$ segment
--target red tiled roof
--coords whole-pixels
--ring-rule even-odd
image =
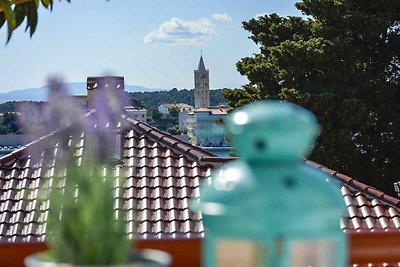
[[[204,233],[200,215],[189,211],[189,198],[199,197],[199,186],[203,178],[209,176],[211,170],[215,164],[221,164],[223,160],[201,149],[184,142],[168,134],[162,132],[144,123],[124,117],[120,122],[113,126],[122,130],[123,134],[123,153],[122,164],[113,168],[107,167],[107,171],[115,176],[116,198],[123,201],[116,201],[115,209],[128,209],[128,233],[131,237],[136,232],[144,239],[181,238],[194,238],[203,237]],[[61,132],[54,132],[0,159],[0,241],[7,242],[22,242],[43,241],[45,232],[44,222],[48,212],[48,203],[41,203],[37,200],[39,188],[51,179],[55,164],[55,150],[45,150],[39,159],[28,154],[28,149],[34,146],[40,147],[41,142],[55,146],[60,141],[77,143],[77,156],[82,156],[85,148],[85,132],[74,133],[70,140],[58,140],[57,136]]]
[[[123,145],[122,164],[106,170],[115,176],[116,198],[117,199],[115,209],[127,209],[128,235],[139,233],[142,239],[187,238],[200,238],[205,235],[200,215],[189,211],[189,199],[199,197],[199,186],[204,178],[209,176],[212,169],[227,160],[217,157],[210,153],[189,144],[144,123],[122,116],[120,121],[111,127],[121,128]],[[56,146],[61,141],[67,143],[71,141],[76,144],[77,155],[82,156],[85,149],[85,132],[74,133],[69,140],[59,140],[58,135],[69,128],[56,131],[0,159],[0,242],[22,242],[43,241],[45,232],[44,222],[48,211],[48,203],[39,203],[37,198],[39,189],[53,175],[55,164],[54,149],[42,151],[41,158],[33,157],[28,153],[28,149],[45,143]],[[333,176],[340,184],[343,197],[347,206],[348,216],[341,219],[341,227],[345,232],[382,231],[400,231],[400,200],[347,176],[336,172],[314,162],[307,162]]]
[[[345,232],[358,231],[400,231],[400,200],[386,194],[385,193],[365,184],[360,182],[355,179],[332,170],[326,167],[311,161],[306,162],[333,176],[340,184],[341,192],[347,207],[347,216],[341,219],[341,227]]]

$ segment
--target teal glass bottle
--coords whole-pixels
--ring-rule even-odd
[[[203,255],[203,265],[207,267],[218,266],[259,267],[263,266],[330,267],[346,266],[347,256],[347,243],[346,236],[340,228],[340,218],[345,212],[345,205],[338,186],[328,175],[306,163],[304,159],[310,152],[320,130],[314,115],[307,110],[291,103],[279,101],[262,101],[249,104],[241,109],[231,113],[225,125],[227,132],[239,158],[224,165],[213,172],[208,183],[202,184],[200,201],[193,201],[193,210],[201,211],[205,232]]]

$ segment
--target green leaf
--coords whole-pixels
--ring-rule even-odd
[[[19,27],[23,21],[26,16],[27,10],[25,2],[24,4],[20,4],[15,6],[14,10],[16,21],[16,23],[15,28]]]
[[[15,15],[11,7],[11,2],[7,0],[0,0],[0,7],[2,7],[5,18],[7,22],[8,29],[8,33],[7,42],[8,43],[11,37],[12,33],[15,28],[16,22]]]
[[[5,21],[6,21],[5,16],[3,12],[0,12],[0,28],[4,25]]]
[[[49,8],[49,5],[51,8],[52,2],[51,0],[50,0],[41,0],[42,5],[46,8]]]
[[[27,22],[26,31],[29,27],[30,31],[30,36],[31,38],[36,29],[37,24],[38,20],[38,17],[36,3],[32,2],[29,2],[28,5]]]
[[[22,24],[23,20],[27,17],[27,24],[25,30],[26,32],[29,28],[31,38],[36,29],[38,21],[38,9],[41,4],[46,8],[52,10],[53,4],[53,0],[31,0],[27,2],[23,3],[15,4],[15,2],[10,0],[0,0],[0,30],[4,25],[7,20],[8,34],[7,43],[10,41],[13,31]],[[65,1],[70,2],[70,0]]]
[[[111,168],[107,171],[108,175],[103,172],[104,168],[99,166],[92,162],[83,162],[79,167],[73,162],[68,164],[66,172],[59,170],[59,174],[54,177],[53,188],[46,188],[45,201],[50,194],[50,202],[47,223],[49,246],[54,256],[58,261],[86,265],[92,264],[104,265],[112,263],[120,263],[124,261],[131,244],[125,233],[125,221],[126,215],[124,211],[117,218],[114,209],[114,176],[110,175]]]
[[[7,22],[13,29],[15,26],[15,16],[11,7],[11,5],[10,1],[6,0],[0,0],[0,6],[3,10],[4,15]]]

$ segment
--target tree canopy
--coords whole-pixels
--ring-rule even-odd
[[[18,119],[18,115],[15,113],[8,112],[6,113],[1,114],[0,130],[0,134],[18,133],[19,132]]]
[[[294,102],[307,108],[316,113],[323,130],[311,158],[330,167],[343,172],[393,195],[393,182],[400,180],[400,88],[400,0],[304,0],[295,5],[305,17],[283,17],[276,14],[270,14],[243,22],[244,29],[251,33],[250,39],[260,47],[259,53],[242,59],[237,63],[238,71],[251,81],[241,89],[225,92],[226,97],[234,108],[258,99],[282,99]]]

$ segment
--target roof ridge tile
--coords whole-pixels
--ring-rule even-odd
[[[371,186],[365,184],[353,178],[343,174],[330,169],[327,167],[310,160],[306,160],[306,163],[319,169],[329,174],[334,173],[332,176],[344,184],[346,184],[352,187],[356,190],[366,195],[371,198],[377,198],[382,201],[390,205],[400,209],[400,199],[391,196]]]
[[[127,116],[121,116],[126,120],[134,125],[136,129],[142,132],[146,131],[149,136],[163,144],[169,146],[181,154],[188,156],[192,160],[198,161],[204,158],[212,158],[218,161],[218,160],[223,161],[223,159],[213,154],[193,145],[173,136],[169,134],[159,130],[143,122],[135,120],[136,119],[125,117]],[[153,133],[149,134],[150,130]],[[187,153],[190,151],[192,153]]]

